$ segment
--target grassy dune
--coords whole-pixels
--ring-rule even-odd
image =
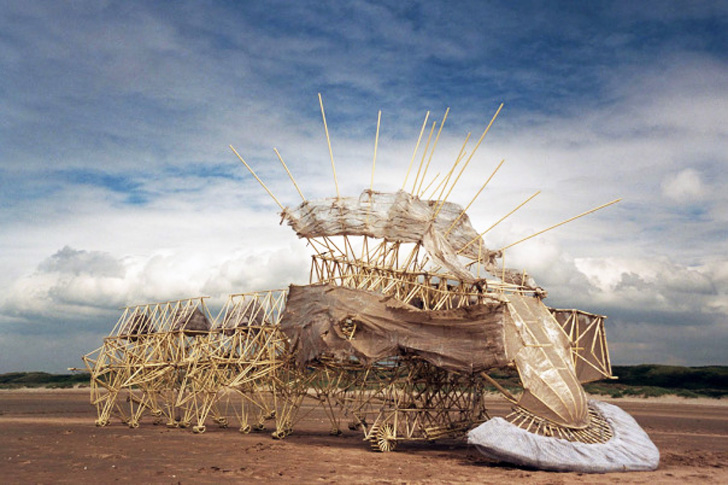
[[[698,397],[717,398],[728,397],[728,366],[685,367],[647,364],[632,366],[613,366],[613,374],[618,379],[598,381],[584,385],[587,393],[598,395],[605,395],[616,398],[623,397],[654,397],[670,395],[685,397]],[[488,373],[509,391],[516,393],[520,392],[519,379],[517,373],[514,369],[504,369]]]
[[[608,395],[612,397],[635,396],[649,397],[667,395],[675,395],[685,397],[701,397],[720,398],[728,396],[728,366],[686,367],[647,364],[634,366],[613,366],[613,373],[619,379],[592,383],[585,386],[586,390],[591,393]]]
[[[89,373],[63,374],[53,374],[42,372],[11,372],[13,373],[0,374],[0,389],[35,388],[71,388],[78,385],[85,386],[89,385]]]
[[[700,397],[719,398],[728,397],[728,366],[684,367],[646,364],[634,366],[613,366],[613,373],[619,379],[599,381],[585,385],[585,389],[592,394],[608,395],[615,398],[628,396],[651,397],[674,395],[685,397]],[[88,373],[62,374],[51,374],[43,372],[15,372],[0,375],[0,389],[25,388],[29,387],[64,388],[88,385],[89,377]],[[497,371],[490,374],[506,387],[514,390],[518,389],[518,378],[515,372]]]

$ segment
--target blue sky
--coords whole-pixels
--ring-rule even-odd
[[[288,228],[280,226],[276,206],[254,182],[227,147],[231,143],[257,169],[284,204],[297,204],[297,196],[271,149],[277,146],[308,198],[334,195],[334,187],[316,94],[323,93],[342,193],[355,195],[368,186],[377,111],[383,110],[375,189],[396,190],[403,179],[426,110],[438,121],[448,106],[451,110],[434,161],[434,171],[446,170],[469,131],[476,139],[502,101],[505,106],[451,199],[465,205],[502,158],[507,162],[469,212],[476,228],[485,228],[538,189],[540,196],[488,235],[487,244],[496,248],[620,196],[622,203],[508,250],[507,265],[528,270],[549,292],[549,304],[608,314],[607,330],[614,363],[728,364],[728,174],[728,5],[724,2],[133,2],[7,2],[0,11],[0,301],[0,372],[34,369],[56,371],[80,365],[79,356],[98,346],[126,304],[205,295],[217,301],[228,293],[283,287],[308,278],[308,250]]]

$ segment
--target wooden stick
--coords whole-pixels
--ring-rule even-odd
[[[368,236],[364,235],[363,237],[362,244],[362,253],[359,261],[364,261],[365,254],[366,256],[368,252]]]
[[[345,255],[346,253],[339,248],[331,238],[331,236],[324,236],[324,238],[323,238],[326,242],[327,246],[329,246],[330,250],[332,246],[340,255]]]
[[[274,146],[274,150],[280,162],[281,162],[289,177],[293,183],[303,201],[305,201],[306,200],[299,187],[290,171],[285,163],[282,158],[278,150]]]
[[[481,372],[481,376],[503,394],[505,398],[515,404],[519,400],[514,396],[496,381],[485,372]]]
[[[482,239],[480,239],[479,244],[478,258],[477,267],[477,277],[480,278],[480,266],[482,259],[482,250],[483,244]]]
[[[485,188],[499,169],[500,169],[504,162],[504,159],[502,159],[499,164],[492,173],[472,199],[468,205],[464,208],[445,233],[445,236],[447,236],[470,207]]]
[[[487,229],[474,238],[456,252],[457,255],[462,252],[474,242],[479,239],[488,232],[495,227],[501,222],[507,218],[514,213],[539,194],[541,194],[539,190],[532,195],[500,219],[492,225]]]
[[[419,137],[414,150],[412,156],[406,175],[404,182],[403,182],[401,190],[404,190],[406,183],[408,178],[417,152],[429,117],[430,112],[427,110],[426,116],[421,129]]]
[[[334,160],[327,123],[321,94],[319,92],[318,95],[320,105],[327,141],[333,171],[336,190],[337,195],[337,199],[340,199],[340,195],[335,166]]]
[[[558,227],[579,218],[597,211],[601,209],[617,203],[623,200],[620,198],[587,211],[545,229],[508,245],[500,249],[502,251],[515,245],[520,243]]]
[[[443,117],[443,119],[437,135],[431,152],[423,174],[418,192],[425,192],[421,191],[422,183],[424,180],[431,162],[440,137],[442,131],[448,115],[450,107],[448,107]]]
[[[444,205],[445,202],[449,196],[473,157],[501,110],[504,105],[502,102],[501,104],[481,136],[467,160],[463,165],[459,173],[439,207],[434,216],[436,216]]]
[[[381,115],[381,110],[379,110],[378,115],[377,126],[375,138],[374,154],[373,158],[372,171],[370,185],[370,193],[373,189],[373,182],[377,155],[378,141],[380,129]]]
[[[436,181],[440,174],[438,171],[430,183],[418,194],[417,193],[418,197],[421,197],[433,184]]]
[[[427,200],[433,200],[434,197],[438,190],[442,187],[445,182],[446,178],[443,178],[433,189],[429,197],[426,197]]]
[[[424,149],[421,161],[419,165],[417,173],[413,185],[411,192],[414,196],[417,184],[419,179],[428,150],[432,135],[436,126],[437,121],[434,121],[430,132],[428,138],[426,145]]]
[[[505,281],[506,265],[505,255],[505,251],[502,251],[501,254],[502,272],[501,279],[504,283]]]
[[[379,135],[381,118],[381,110],[379,110],[378,115],[377,126],[375,138],[375,142],[373,159],[371,179],[370,183],[369,200],[370,205],[369,210],[367,213],[366,221],[366,225],[368,226],[369,218],[371,211],[371,202],[373,187],[373,182],[375,170],[376,161]]]
[[[443,180],[444,184],[440,193],[437,200],[441,200],[448,183],[452,174],[464,155],[466,145],[472,133],[468,133],[464,142],[453,165],[446,175],[446,176]]]
[[[284,207],[282,205],[269,189],[255,173],[249,165],[245,161],[242,157],[235,149],[232,145],[228,145],[231,149],[239,159],[246,167],[249,171],[277,204],[283,211]]]

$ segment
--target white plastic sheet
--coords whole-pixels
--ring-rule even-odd
[[[589,404],[600,411],[612,428],[613,436],[608,442],[601,444],[588,444],[541,436],[526,431],[499,417],[490,420],[468,432],[468,443],[473,445],[484,455],[490,458],[518,465],[553,471],[591,473],[599,473],[655,470],[659,464],[659,451],[646,433],[630,415],[616,406],[590,399]]]

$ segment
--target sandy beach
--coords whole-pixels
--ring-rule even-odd
[[[328,435],[329,424],[322,412],[315,408],[298,426],[292,435],[281,441],[270,439],[269,432],[242,434],[233,428],[226,429],[210,426],[205,434],[197,435],[188,429],[172,429],[153,425],[148,418],[134,431],[116,420],[107,428],[94,427],[94,409],[89,405],[87,389],[51,390],[0,390],[0,474],[4,483],[247,483],[254,480],[258,483],[500,483],[508,481],[550,484],[589,483],[728,483],[728,401],[669,397],[650,399],[603,399],[624,408],[636,418],[661,451],[661,464],[656,472],[624,473],[586,476],[582,474],[534,471],[488,460],[461,440],[447,440],[434,443],[403,443],[393,453],[373,453],[357,432],[347,431],[339,437]],[[508,410],[502,402],[494,400],[491,408],[496,415]]]

